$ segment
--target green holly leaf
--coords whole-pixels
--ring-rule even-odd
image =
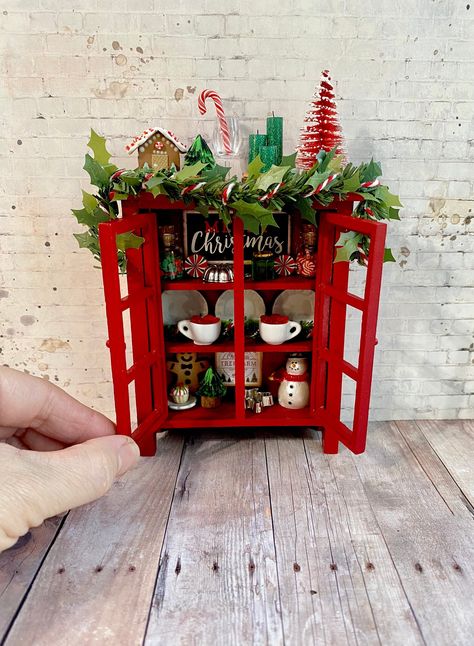
[[[267,210],[267,215],[261,217],[260,222],[263,231],[264,230],[270,226],[274,227],[279,228],[279,226],[275,220],[272,212],[268,211]]]
[[[322,172],[316,171],[308,178],[307,178],[305,186],[310,187],[314,189],[326,179],[328,178],[331,173],[328,171]]]
[[[213,168],[202,173],[202,178],[209,182],[216,179],[220,179],[224,180],[230,171],[230,167],[227,167],[216,164]]]
[[[72,213],[77,220],[79,224],[85,225],[89,227],[94,226],[95,220],[91,211],[86,208],[81,209],[72,209]],[[77,235],[83,235],[82,233]]]
[[[281,164],[279,165],[284,166],[288,166],[293,169],[294,167],[295,169],[296,162],[297,152],[294,153],[286,156],[282,156]]]
[[[117,248],[122,251],[131,248],[138,248],[144,243],[144,238],[136,235],[132,232],[127,232],[122,234],[118,234],[116,237]]]
[[[399,207],[399,208],[403,206],[399,199],[397,195],[390,193],[389,189],[385,186],[379,186],[375,191],[375,195],[389,207]]]
[[[74,236],[78,242],[80,248],[85,248],[89,249],[93,251],[98,249],[98,243],[97,239],[88,232],[78,234],[74,233]]]
[[[264,166],[264,164],[261,159],[260,155],[257,155],[248,166],[247,170],[247,174],[249,178],[255,177],[259,175],[261,171]]]
[[[349,261],[354,252],[358,251],[359,242],[361,241],[363,235],[352,231],[341,233],[337,242],[336,243],[337,250],[334,262],[338,262]]]
[[[260,225],[262,220],[267,218],[272,213],[257,203],[250,203],[243,200],[238,200],[231,205],[243,222],[244,222],[245,228],[256,234],[260,233]]]
[[[207,164],[199,161],[194,164],[189,166],[185,166],[179,171],[174,174],[173,179],[177,182],[183,182],[183,181],[193,177],[197,177],[202,170],[207,166]]]
[[[82,191],[82,201],[83,205],[88,211],[92,211],[97,207],[98,201],[96,197],[90,194],[83,190]]]
[[[315,213],[314,209],[311,206],[312,203],[310,198],[299,197],[296,201],[296,207],[300,213],[302,218],[307,221],[308,221],[312,224],[316,224]]]
[[[382,171],[380,163],[376,162],[372,159],[368,164],[362,164],[360,174],[361,182],[371,182],[378,178],[382,173]]]
[[[352,176],[344,179],[343,184],[342,191],[345,193],[351,193],[356,191],[360,186],[360,180],[359,171],[357,170]]]
[[[196,209],[204,218],[208,218],[209,212],[209,207],[207,204],[203,203],[198,203]]]
[[[327,167],[327,169],[332,171],[333,173],[336,172],[336,173],[341,172],[343,163],[343,156],[341,155],[336,155],[328,162]]]
[[[162,175],[156,175],[158,176],[151,177],[146,183],[146,188],[151,189],[162,184],[165,181],[166,177]]]
[[[400,220],[399,211],[396,209],[392,207],[389,207],[388,212],[388,218],[394,220]]]
[[[383,262],[396,262],[396,260],[392,253],[391,249],[389,248],[385,248]]]
[[[277,166],[273,165],[268,171],[260,175],[257,179],[255,183],[255,189],[260,190],[266,191],[271,185],[276,184],[282,181],[284,177],[290,168],[290,166]]]
[[[90,177],[91,184],[99,188],[103,188],[108,187],[109,183],[109,178],[110,176],[103,166],[94,159],[87,153],[85,156],[85,162],[83,168],[89,175]]]
[[[88,146],[90,147],[93,152],[95,161],[102,165],[108,164],[110,159],[111,155],[106,148],[106,139],[98,134],[91,128],[90,138],[88,142]]]
[[[336,147],[335,147],[328,152],[324,150],[320,150],[317,156],[317,160],[319,163],[317,167],[319,172],[322,173],[326,171],[329,167],[330,163],[335,156],[336,151]]]

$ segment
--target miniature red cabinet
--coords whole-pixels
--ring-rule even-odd
[[[328,207],[315,206],[319,217],[317,271],[315,278],[292,276],[265,281],[254,281],[244,278],[244,231],[242,222],[238,217],[233,220],[234,252],[234,283],[204,283],[198,278],[166,281],[161,278],[158,237],[160,214],[174,212],[177,216],[190,206],[145,194],[122,201],[122,218],[99,225],[104,289],[118,433],[131,435],[140,446],[143,455],[155,454],[155,432],[177,428],[276,427],[321,427],[323,431],[323,448],[326,453],[336,453],[340,441],[356,454],[365,449],[378,309],[386,228],[386,224],[352,217],[353,201],[335,202]],[[218,409],[206,409],[199,406],[183,411],[169,410],[167,403],[168,378],[166,367],[167,357],[176,352],[196,352],[197,348],[190,340],[166,341],[164,331],[161,296],[164,290],[199,290],[212,305],[218,292],[232,288],[234,300],[234,337],[232,341],[217,341],[204,349],[207,355],[228,350],[235,353],[235,384],[225,402]],[[244,292],[248,288],[262,293],[267,304],[282,290],[315,290],[314,327],[312,338],[287,342],[277,346],[251,340],[244,336]],[[262,352],[264,371],[284,362],[289,353],[302,352],[311,357],[310,403],[305,409],[289,410],[276,403],[257,414],[245,409],[244,356],[245,351]],[[371,244],[363,297],[348,292],[349,262],[334,263],[335,243],[343,231],[355,231],[370,236]],[[145,239],[142,247],[127,251],[127,294],[122,294],[117,257],[117,235],[131,230]],[[358,362],[355,366],[344,358],[347,307],[360,311],[360,341]],[[343,379],[352,380],[355,391],[352,426],[341,421]],[[124,317],[129,311],[132,353],[131,365],[127,365],[126,340]],[[135,402],[136,425],[132,424],[131,409]]]

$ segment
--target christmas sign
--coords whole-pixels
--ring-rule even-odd
[[[183,213],[184,249],[185,256],[191,256],[197,254],[212,262],[227,262],[233,260],[233,241],[232,232],[219,217],[217,213],[210,213],[206,219],[199,212],[189,211]],[[268,226],[264,233],[255,234],[249,231],[245,231],[244,244],[244,256],[245,260],[251,260],[254,252],[271,252],[276,255],[288,254],[290,250],[290,220],[287,213],[274,213],[273,216],[279,228]]]
[[[262,353],[246,352],[244,361],[245,381],[245,386],[260,386],[262,383]],[[215,359],[216,371],[221,377],[225,385],[230,386],[235,386],[235,356],[233,352],[215,352]]]

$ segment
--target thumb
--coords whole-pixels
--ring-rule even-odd
[[[124,473],[137,462],[139,455],[139,448],[132,439],[125,436],[113,435],[93,439],[78,445],[54,452],[40,452],[19,450],[4,444],[0,446],[0,551],[14,544],[19,536],[27,532],[29,528],[40,525],[45,519],[94,500],[106,493],[117,476]]]

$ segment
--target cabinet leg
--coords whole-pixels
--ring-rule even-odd
[[[332,433],[326,428],[323,433],[323,454],[337,454],[338,452],[339,441],[336,435]]]
[[[145,457],[154,456],[156,452],[156,436],[154,432],[146,437],[141,439],[138,443],[140,450],[140,454]]]

